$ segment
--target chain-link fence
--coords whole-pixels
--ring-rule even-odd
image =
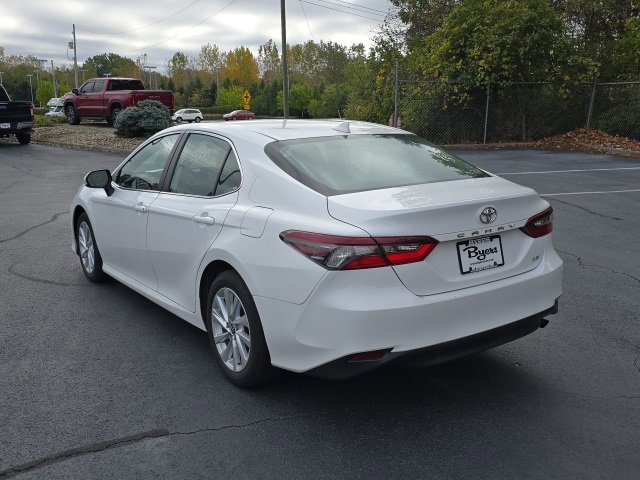
[[[541,83],[518,83],[507,86],[490,85],[487,89],[469,90],[454,82],[424,81],[406,81],[400,81],[399,104],[398,108],[400,126],[434,142],[442,144],[463,143],[525,142],[559,134],[578,128],[589,126],[614,134],[640,138],[640,82],[575,84]]]

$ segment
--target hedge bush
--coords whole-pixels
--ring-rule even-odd
[[[172,125],[171,118],[168,108],[159,101],[151,100],[140,101],[137,106],[127,108],[121,112],[118,116],[115,124],[116,134],[123,137],[147,137]]]

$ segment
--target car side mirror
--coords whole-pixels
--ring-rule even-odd
[[[95,170],[87,174],[85,178],[85,185],[90,188],[103,188],[108,196],[112,194],[114,190],[111,184],[112,180],[111,174],[109,170]]]
[[[72,91],[73,94],[78,95],[80,94],[78,93],[80,93],[78,88],[73,88]]]

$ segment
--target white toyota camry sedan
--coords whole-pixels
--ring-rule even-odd
[[[552,245],[552,207],[533,191],[475,167],[405,131],[374,124],[356,122],[281,120],[183,125],[163,130],[141,145],[112,172],[103,169],[88,173],[71,206],[74,251],[88,280],[97,282],[112,277],[208,333],[212,350],[225,375],[237,385],[251,386],[267,382],[279,368],[332,378],[346,378],[393,361],[439,363],[490,348],[529,334],[548,323],[544,317],[556,312],[561,290],[562,262]]]

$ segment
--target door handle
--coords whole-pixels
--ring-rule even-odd
[[[201,215],[197,215],[193,217],[194,221],[199,224],[214,225],[215,221],[216,220],[212,217],[208,215],[208,212],[205,212]]]
[[[142,213],[146,213],[147,211],[147,206],[145,206],[142,202],[138,202],[140,203],[134,205],[134,209],[139,212]]]

